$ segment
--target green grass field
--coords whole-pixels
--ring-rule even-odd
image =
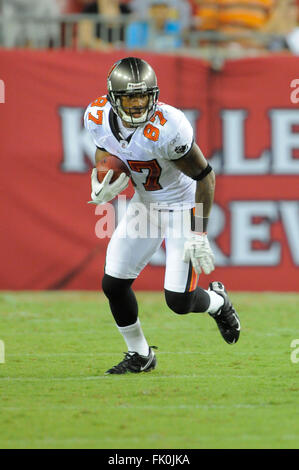
[[[270,293],[233,293],[231,297],[240,314],[242,330],[239,342],[235,345],[227,345],[223,340],[214,321],[206,314],[175,315],[166,306],[162,293],[137,293],[140,306],[140,318],[150,345],[157,345],[158,368],[150,373],[104,376],[105,370],[121,360],[125,345],[114,324],[106,301],[101,294],[83,292],[7,293],[0,294],[0,339],[5,343],[5,363],[0,364],[0,448],[81,448],[126,449],[279,448],[299,448],[298,404],[299,400],[299,363],[291,362],[291,341],[299,337],[299,295]]]

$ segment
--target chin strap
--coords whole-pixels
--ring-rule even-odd
[[[135,118],[131,115],[129,115],[122,110],[121,106],[119,106],[119,115],[122,120],[129,124],[135,126],[133,127],[137,127],[140,125],[144,124],[149,120],[149,116],[150,110],[146,110],[143,114],[143,115],[138,118]],[[127,117],[130,119],[125,119],[125,117]]]

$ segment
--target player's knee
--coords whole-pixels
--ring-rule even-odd
[[[169,291],[165,289],[165,296],[166,302],[169,308],[173,311],[178,314],[184,314],[192,312],[207,312],[210,302],[210,298],[208,294],[205,290],[198,286],[194,291],[188,292],[180,293]]]
[[[113,278],[112,277],[105,274],[104,275],[102,281],[102,289],[104,293],[108,298],[112,297],[116,290],[116,286]]]
[[[165,289],[165,299],[168,306],[172,311],[178,314],[186,314],[192,311],[191,309],[192,303],[192,299],[189,292],[185,293],[180,293],[169,291]]]
[[[108,299],[112,299],[113,297],[118,296],[124,291],[129,290],[133,281],[134,280],[128,279],[118,279],[106,274],[104,274],[102,281],[102,289],[104,293]]]

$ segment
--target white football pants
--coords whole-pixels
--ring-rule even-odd
[[[145,205],[140,202],[136,194],[129,203],[126,213],[117,226],[112,236],[107,249],[105,268],[105,273],[113,277],[123,279],[136,279],[165,239],[166,257],[166,266],[164,282],[164,288],[170,291],[183,293],[194,290],[197,286],[198,278],[190,262],[186,263],[182,260],[183,256],[184,244],[190,232],[192,209],[170,211],[158,209],[157,205]]]

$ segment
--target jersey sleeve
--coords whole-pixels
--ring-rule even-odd
[[[103,146],[103,138],[100,131],[99,126],[90,119],[90,114],[96,118],[97,118],[97,112],[98,108],[94,106],[92,107],[89,105],[86,110],[84,114],[84,126],[86,130],[87,130],[91,137],[95,146],[101,150],[105,150]]]
[[[171,160],[175,160],[180,158],[187,154],[192,146],[194,140],[194,136],[193,129],[190,123],[182,111],[176,110],[177,111],[173,117],[171,124],[171,130],[169,138],[166,143],[164,150],[164,155],[166,159]]]

